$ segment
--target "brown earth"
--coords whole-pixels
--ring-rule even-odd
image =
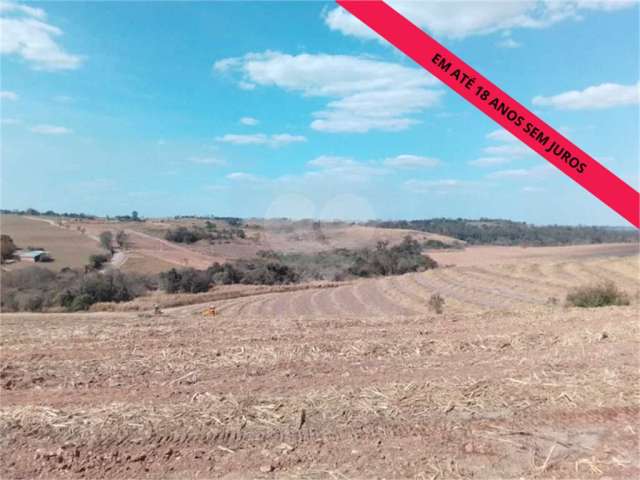
[[[50,262],[39,263],[38,266],[55,270],[57,271],[65,267],[74,268],[81,268],[88,263],[89,257],[94,254],[104,253],[98,241],[83,234],[76,229],[71,227],[65,228],[56,225],[54,221],[49,222],[24,216],[2,214],[0,218],[0,224],[3,233],[11,236],[17,246],[21,248],[34,247],[42,248],[49,251],[54,261]],[[32,262],[27,261],[3,265],[3,269],[10,270],[32,266]]]
[[[442,265],[472,266],[477,265],[510,264],[522,262],[560,261],[604,257],[621,257],[640,254],[640,247],[639,243],[609,243],[607,244],[577,245],[556,247],[486,246],[469,246],[461,250],[432,250],[427,253]]]
[[[514,265],[452,267],[421,273],[281,292],[265,289],[236,292],[235,297],[213,302],[221,312],[213,318],[200,315],[206,303],[166,309],[160,317],[143,312],[67,314],[3,314],[0,359],[0,477],[5,478],[305,478],[637,478],[640,473],[638,448],[639,392],[638,256],[519,263]],[[610,277],[633,297],[631,306],[594,309],[567,308],[549,301],[550,296],[562,300],[569,287]],[[445,297],[444,315],[436,315],[426,307],[429,296],[437,291]]]
[[[188,245],[165,241],[164,236],[168,229],[180,226],[204,226],[205,221],[197,219],[163,220],[158,219],[141,222],[123,222],[100,219],[92,220],[42,216],[34,217],[11,215],[1,215],[3,231],[11,236],[22,246],[33,245],[42,247],[52,252],[56,261],[40,265],[57,271],[64,267],[83,268],[91,254],[103,252],[98,243],[100,232],[111,231],[114,237],[119,230],[128,233],[128,248],[124,251],[118,268],[127,272],[154,274],[176,267],[208,268],[212,263],[254,257],[259,251],[272,250],[284,252],[310,253],[337,248],[359,248],[375,246],[378,241],[385,241],[394,244],[400,243],[405,236],[410,235],[420,242],[432,239],[451,244],[456,240],[445,236],[416,231],[397,229],[385,229],[338,222],[332,223],[323,223],[320,229],[314,229],[311,221],[249,220],[243,228],[248,238],[210,242],[204,240]],[[26,261],[4,266],[6,271],[31,265]],[[218,229],[230,228],[224,221],[214,221]]]

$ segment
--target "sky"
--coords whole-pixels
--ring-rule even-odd
[[[504,218],[540,224],[628,225],[624,219],[527,148],[333,2],[0,2],[1,208],[82,212],[104,215],[126,214],[134,210],[147,217],[193,214],[250,217],[282,217],[360,220],[447,217]],[[494,2],[387,2],[635,188],[639,189],[640,14],[637,0]]]

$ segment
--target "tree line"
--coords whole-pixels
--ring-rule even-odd
[[[384,228],[390,228],[409,229],[450,236],[472,245],[506,245],[542,246],[630,242],[635,242],[639,240],[638,232],[632,229],[590,226],[535,225],[507,220],[482,218],[478,220],[463,219],[435,218],[433,219],[416,220],[382,221],[368,222],[368,225]]]

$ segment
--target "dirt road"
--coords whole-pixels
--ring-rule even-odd
[[[258,295],[221,302],[219,316],[203,318],[200,305],[169,309],[160,318],[144,313],[41,314],[2,314],[1,384],[2,388],[0,474],[3,478],[170,478],[638,478],[640,463],[637,447],[640,409],[637,386],[640,379],[638,305],[587,310],[543,304],[550,291],[572,282],[590,282],[602,272],[619,280],[629,292],[638,286],[637,257],[484,269],[472,267],[355,282],[341,287]],[[424,308],[423,299],[447,284],[445,314],[437,315]]]
[[[133,248],[136,252],[149,257],[157,258],[165,262],[173,263],[177,266],[188,267],[205,270],[213,263],[217,261],[224,262],[224,258],[218,258],[200,253],[196,251],[169,241],[158,238],[138,231],[127,229],[126,231]]]

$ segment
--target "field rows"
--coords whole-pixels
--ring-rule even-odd
[[[567,292],[572,288],[610,279],[634,296],[637,292],[638,264],[633,257],[611,261],[599,260],[588,262],[507,265],[499,267],[478,267],[442,268],[426,272],[354,282],[333,288],[301,291],[294,294],[273,293],[253,297],[223,301],[218,304],[219,313],[225,316],[245,315],[265,317],[319,315],[325,316],[338,315],[364,316],[375,315],[417,315],[429,313],[428,302],[431,294],[441,294],[445,299],[445,308],[449,311],[461,313],[483,310],[506,310],[511,311],[544,307],[552,303],[562,303]]]
[[[169,308],[156,317],[144,312],[106,312],[67,314],[3,314],[0,342],[0,477],[5,478],[305,478],[602,478],[634,478],[640,471],[637,444],[640,381],[638,305],[583,310],[546,303],[550,295],[561,299],[568,288],[608,277],[632,294],[638,286],[636,258],[575,262],[460,267],[276,293],[264,293],[212,302],[221,312],[213,317],[202,316],[203,304]],[[426,302],[436,292],[446,297],[445,311],[441,316],[430,311]]]

